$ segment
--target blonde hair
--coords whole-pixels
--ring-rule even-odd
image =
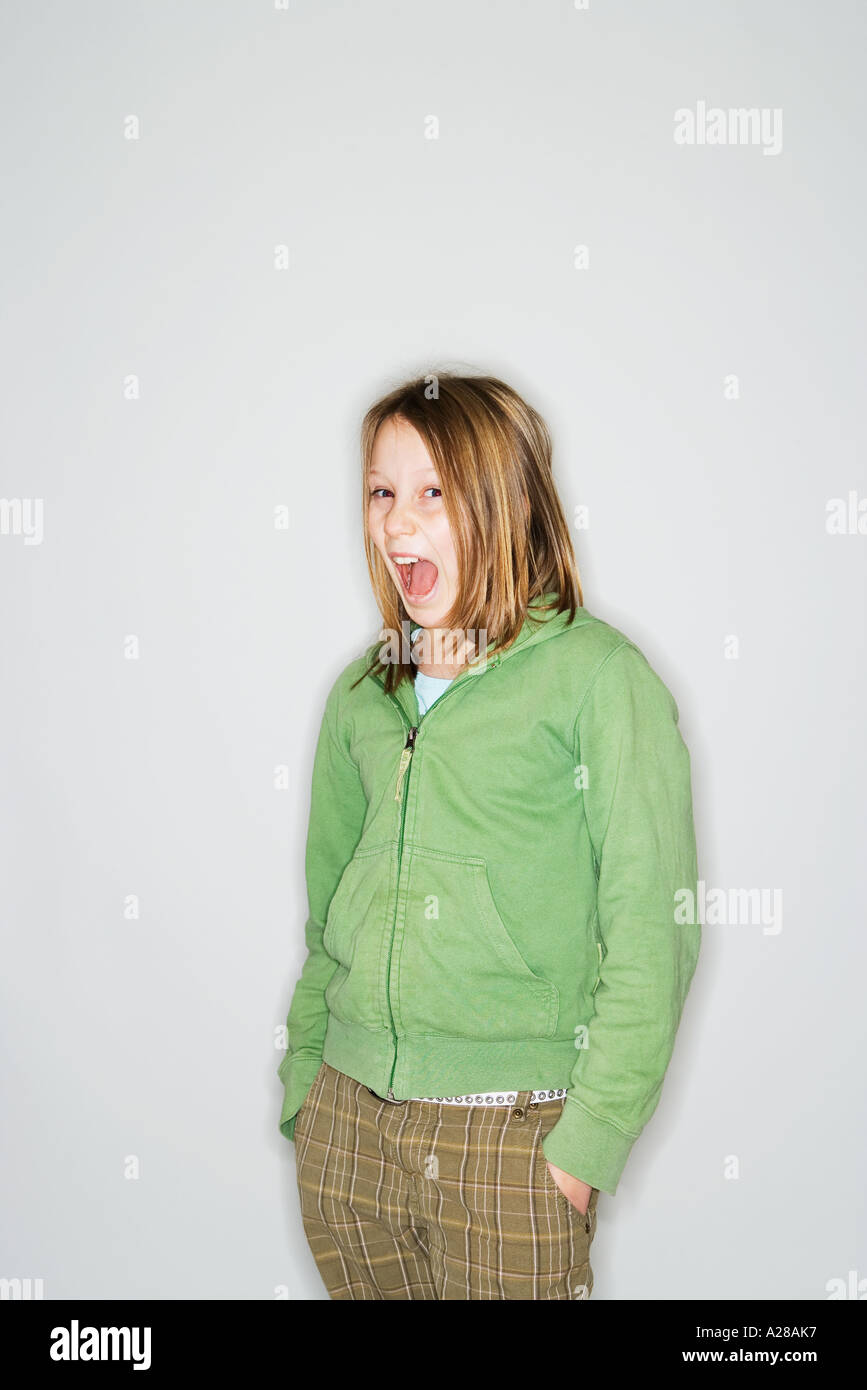
[[[424,442],[438,473],[458,560],[459,584],[457,599],[440,626],[465,632],[486,630],[487,638],[506,648],[524,625],[529,601],[552,591],[558,596],[557,612],[570,608],[570,620],[583,599],[576,558],[563,509],[553,480],[551,436],[543,419],[514,389],[492,375],[466,376],[449,372],[409,380],[375,402],[366,412],[361,426],[362,506],[366,557],[374,594],[386,628],[401,634],[412,621],[370,534],[368,522],[371,459],[378,430],[387,420],[402,420],[414,427]],[[378,668],[385,671],[386,691],[393,692],[403,679],[414,679],[416,668],[401,649],[400,660],[381,661],[378,654],[364,673]]]

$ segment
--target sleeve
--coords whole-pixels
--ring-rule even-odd
[[[314,757],[310,811],[305,860],[308,907],[305,938],[308,953],[291,1001],[286,1024],[287,1050],[277,1069],[285,1090],[279,1128],[287,1139],[294,1139],[295,1118],[320,1069],[328,1016],[324,993],[338,964],[323,949],[323,935],[329,905],[361,836],[368,805],[359,772],[341,738],[338,710],[338,685],[334,686],[327,700]]]
[[[635,645],[626,640],[605,658],[584,698],[575,722],[574,756],[587,770],[582,803],[597,874],[596,917],[600,947],[599,976],[584,1046],[578,1046],[563,1113],[542,1144],[549,1162],[592,1186],[613,1194],[634,1142],[657,1107],[687,992],[697,963],[701,932],[697,904],[697,870],[689,753],[678,728],[678,711],[674,698]]]

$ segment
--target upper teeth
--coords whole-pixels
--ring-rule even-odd
[[[396,564],[416,563],[419,557],[417,556],[392,556],[392,558]]]

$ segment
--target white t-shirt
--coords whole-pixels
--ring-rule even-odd
[[[445,690],[450,685],[453,678],[437,678],[426,675],[420,671],[416,671],[415,686],[420,713],[422,717],[436,700]]]

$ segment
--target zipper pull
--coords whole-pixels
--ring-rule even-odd
[[[415,737],[418,731],[417,726],[413,726],[409,732],[407,741],[401,754],[394,800],[399,802],[401,798],[401,786],[403,778],[413,752]]]
[[[596,943],[598,956],[597,977],[596,981],[591,992],[593,994],[595,994],[601,980],[601,972],[603,956],[602,953],[602,944],[598,939]]]

